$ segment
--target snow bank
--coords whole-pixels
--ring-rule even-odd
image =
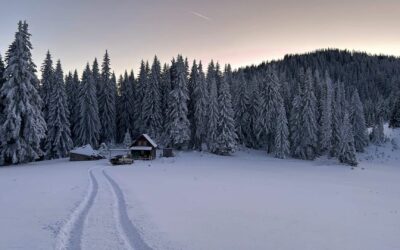
[[[91,145],[89,144],[84,146],[76,148],[69,153],[73,153],[88,156],[100,156],[99,152],[93,149]]]

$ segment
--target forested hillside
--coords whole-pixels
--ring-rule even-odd
[[[48,52],[41,67],[42,79],[37,78],[35,65],[31,55],[32,48],[27,22],[20,22],[13,42],[7,51],[4,64],[0,56],[1,89],[0,164],[16,164],[35,160],[65,157],[74,146],[91,145],[98,148],[102,142],[110,146],[121,143],[127,138],[133,138],[142,133],[147,133],[162,145],[177,149],[204,150],[221,155],[228,155],[234,152],[239,145],[262,150],[278,158],[291,157],[312,160],[322,155],[338,158],[340,162],[355,166],[357,162],[356,152],[362,152],[369,143],[382,144],[385,140],[383,130],[384,122],[389,121],[391,127],[400,127],[400,60],[394,57],[374,56],[363,53],[334,50],[324,50],[302,55],[288,55],[282,60],[269,62],[232,71],[231,65],[222,65],[212,61],[206,66],[200,61],[190,61],[181,55],[162,65],[156,55],[151,63],[143,61],[137,75],[131,70],[117,77],[112,70],[112,62],[107,50],[100,64],[95,58],[93,64],[87,64],[80,78],[76,72],[68,72],[65,77],[60,60],[53,66],[52,54]],[[372,127],[372,133],[368,133],[367,127]]]

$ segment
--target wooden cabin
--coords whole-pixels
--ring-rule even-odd
[[[156,154],[157,144],[151,139],[149,135],[145,134],[141,134],[143,135],[138,136],[133,142],[130,148],[132,158],[135,160],[152,160],[156,158]]]

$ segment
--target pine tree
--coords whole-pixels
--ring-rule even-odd
[[[106,50],[102,64],[101,79],[98,99],[99,109],[99,114],[101,125],[101,141],[106,143],[111,144],[115,143],[116,139],[116,87],[115,83],[112,78],[110,66],[110,61],[109,56]]]
[[[209,151],[213,153],[217,153],[218,147],[218,121],[219,111],[218,98],[217,83],[215,75],[215,70],[213,62],[211,62],[208,67],[207,80],[209,91],[208,115],[207,117],[208,121],[207,132],[208,136],[207,141],[207,146]]]
[[[51,95],[53,91],[54,79],[54,70],[53,63],[50,52],[48,50],[46,56],[41,68],[42,77],[40,89],[40,94],[43,101],[43,115],[46,122],[47,123],[49,122],[48,118],[50,106],[50,101]]]
[[[89,144],[93,147],[97,147],[99,143],[99,138],[101,125],[99,120],[98,105],[96,95],[96,86],[93,78],[93,74],[91,71],[88,63],[83,73],[79,91],[79,104],[80,110],[79,115],[79,119],[77,127],[77,145],[81,146]]]
[[[5,82],[5,75],[4,77],[5,67],[4,62],[3,62],[1,54],[0,55],[0,91],[3,86]],[[3,115],[4,107],[4,102],[3,98],[0,97],[0,123],[1,125],[4,118],[4,113]],[[1,146],[1,142],[0,144]]]
[[[134,98],[133,86],[129,81],[127,72],[125,72],[124,77],[120,76],[119,81],[119,89],[120,95],[118,99],[118,113],[117,111],[118,126],[119,142],[123,141],[123,137],[128,129],[132,135],[133,130],[134,116],[135,107],[134,104],[135,99]]]
[[[343,83],[341,82],[337,82],[336,85],[334,93],[334,99],[332,107],[333,111],[332,128],[332,139],[331,156],[338,156],[338,152],[340,141],[340,128],[343,121],[344,114],[343,113],[343,109],[345,101]]]
[[[252,77],[253,78],[249,81],[250,103],[248,110],[250,118],[249,121],[249,131],[246,138],[246,145],[256,149],[261,149],[261,144],[257,136],[262,129],[259,125],[258,120],[262,97],[261,99],[260,89],[259,86],[261,81],[259,75],[257,74]]]
[[[353,92],[353,93],[351,101],[351,110],[350,119],[352,124],[354,137],[354,142],[355,148],[357,152],[363,152],[365,147],[368,145],[368,137],[363,106],[360,100],[359,95],[357,89]]]
[[[233,81],[233,85],[236,88],[234,102],[237,105],[234,105],[235,115],[236,127],[236,131],[238,136],[238,140],[241,144],[245,143],[247,137],[249,136],[246,134],[250,132],[249,123],[250,116],[249,112],[249,105],[250,101],[248,88],[246,79],[242,70],[239,70],[237,75]]]
[[[341,125],[340,132],[340,138],[338,152],[338,158],[341,163],[347,164],[351,166],[357,166],[356,151],[354,145],[354,137],[348,111],[346,109],[344,112],[344,116],[343,121]]]
[[[279,105],[282,100],[279,90],[279,80],[277,76],[276,70],[274,68],[270,68],[267,72],[266,77],[260,87],[261,95],[260,103],[258,112],[258,121],[260,130],[258,136],[258,138],[261,143],[261,145],[265,147],[268,153],[274,152],[274,146],[275,142],[274,135],[275,137],[276,120],[278,115],[279,109]]]
[[[50,95],[49,103],[48,118],[48,129],[45,147],[46,151],[46,156],[48,159],[61,158],[66,157],[69,153],[73,146],[73,145],[70,133],[70,126],[68,118],[69,114],[67,102],[67,97],[65,88],[63,72],[62,70],[60,61],[58,61],[56,67],[54,74],[53,81],[52,91]]]
[[[302,124],[301,129],[301,148],[300,157],[303,159],[312,160],[317,157],[317,146],[318,138],[317,136],[318,132],[316,114],[317,114],[316,105],[316,98],[314,94],[313,85],[314,87],[312,73],[309,68],[306,73],[304,94],[303,99],[301,114],[301,120]]]
[[[218,116],[218,121],[217,125],[218,129],[217,144],[217,148],[216,153],[222,155],[228,155],[234,152],[236,148],[236,144],[237,136],[235,130],[234,114],[232,106],[231,96],[230,91],[230,87],[225,76],[222,76],[218,95],[218,105],[219,109]]]
[[[167,144],[179,148],[185,146],[190,139],[190,126],[189,121],[187,117],[188,111],[187,106],[188,96],[186,75],[185,68],[185,64],[182,56],[179,55],[176,62],[174,66],[173,76],[170,76],[173,80],[172,84],[173,88],[169,95],[169,99],[168,122],[167,128],[168,138]]]
[[[166,131],[167,120],[168,106],[168,102],[169,94],[172,89],[171,86],[171,82],[170,69],[168,65],[164,63],[163,69],[161,75],[161,96],[162,116],[162,125],[163,131]]]
[[[194,105],[195,107],[196,97],[194,91],[194,90],[197,86],[199,83],[199,72],[196,60],[193,61],[193,62],[191,71],[189,76],[188,85],[188,119],[190,124],[191,134],[190,144],[190,148],[196,149],[200,149],[198,143],[196,143],[196,129],[195,114]]]
[[[91,70],[93,78],[94,83],[96,88],[96,96],[98,102],[99,100],[100,93],[101,87],[101,76],[99,66],[97,59],[98,58],[95,58],[92,65],[92,70]]]
[[[193,135],[193,143],[194,149],[202,150],[202,144],[206,143],[207,135],[208,127],[207,129],[208,106],[209,99],[208,98],[208,92],[207,85],[204,72],[203,73],[202,63],[200,62],[197,70],[198,76],[196,82],[194,86],[193,95],[194,102],[193,107],[194,118],[193,120],[194,124]]]
[[[325,79],[322,84],[321,89],[321,113],[320,130],[319,134],[320,148],[320,152],[331,152],[332,134],[332,100],[333,96],[332,81],[327,71],[325,74]]]
[[[288,157],[290,154],[289,134],[288,123],[286,114],[286,110],[284,104],[283,98],[280,98],[279,106],[278,111],[278,115],[276,120],[275,137],[275,147],[274,154],[276,158],[284,159]]]
[[[129,130],[127,130],[124,136],[123,142],[124,146],[128,148],[129,147],[132,145],[132,141],[131,136]]]
[[[27,23],[18,22],[18,30],[15,35],[15,40],[9,48],[7,55],[7,66],[5,70],[6,81],[3,85],[0,91],[0,97],[4,102],[4,118],[1,124],[0,131],[0,139],[1,143],[0,152],[0,165],[5,164],[14,164],[32,161],[41,157],[43,153],[40,148],[40,141],[45,138],[46,124],[41,110],[42,106],[42,101],[36,87],[39,84],[35,74],[35,66],[32,60],[31,53],[32,46],[30,40],[30,36]]]
[[[74,143],[75,146],[77,142],[78,133],[79,115],[80,111],[79,100],[79,95],[80,83],[79,76],[77,70],[75,70],[72,77],[69,77],[69,80],[66,81],[66,90],[68,98],[69,114],[71,137]]]
[[[373,128],[371,134],[371,140],[373,144],[378,145],[382,145],[385,141],[384,128],[384,124],[383,117],[379,117],[377,122]]]
[[[149,71],[149,67],[148,62],[145,63],[142,59],[141,63],[138,80],[137,89],[135,99],[136,100],[135,105],[137,113],[136,125],[137,133],[141,133],[145,131],[146,127],[144,123],[144,105],[146,90],[148,89]]]
[[[298,81],[297,86],[297,90],[294,96],[292,103],[292,108],[290,114],[290,132],[291,144],[292,150],[291,151],[293,156],[298,158],[301,157],[302,143],[302,112],[303,92],[300,84]]]
[[[161,95],[160,91],[161,79],[161,66],[159,61],[157,57],[155,57],[153,63],[151,70],[150,76],[145,87],[145,93],[143,101],[143,127],[144,125],[143,131],[150,135],[153,138],[159,139],[161,136],[162,121],[161,102]]]

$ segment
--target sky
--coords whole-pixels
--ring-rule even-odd
[[[96,56],[101,62],[106,48],[109,52],[113,69],[118,75],[126,69],[134,69],[137,74],[141,59],[152,61],[155,54],[163,62],[169,63],[176,54],[182,54],[190,60],[197,59],[206,64],[212,59],[222,64],[229,63],[235,68],[268,60],[283,58],[285,54],[301,53],[323,48],[336,48],[363,51],[376,54],[387,54],[400,56],[400,1],[395,0],[242,0],[35,0],[0,0],[1,11],[0,18],[0,53],[4,55],[14,36],[18,20],[27,20],[32,34],[33,52],[34,61],[39,67],[42,63],[47,49],[51,52],[54,60],[60,59],[65,72],[75,69],[81,72],[87,62],[92,62]]]

